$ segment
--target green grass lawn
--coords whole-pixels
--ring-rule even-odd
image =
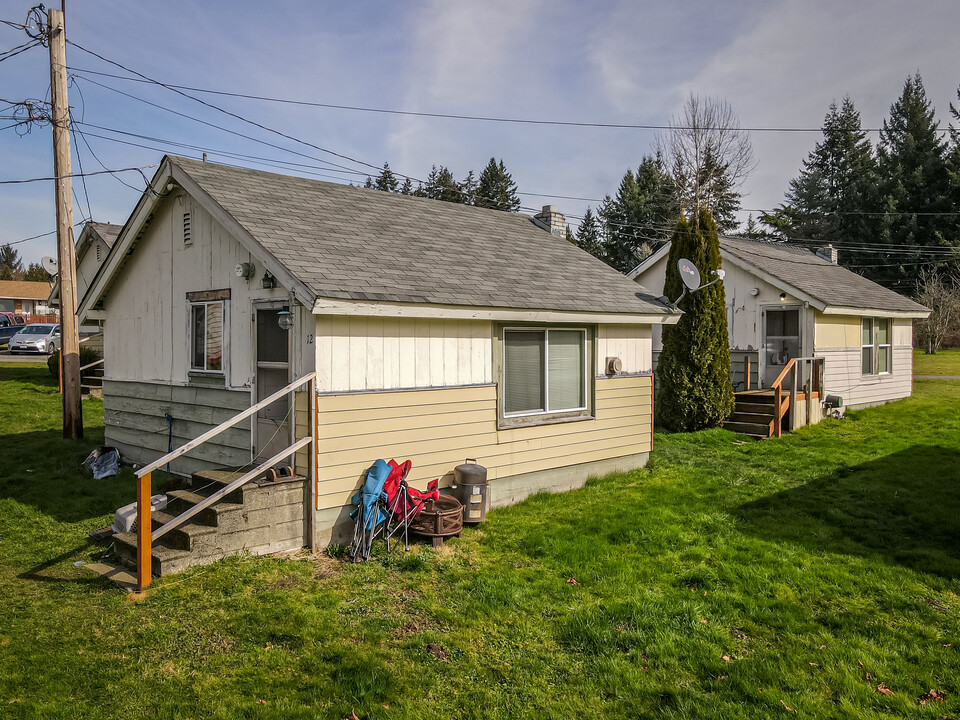
[[[0,365],[0,718],[346,718],[510,718],[886,718],[960,717],[960,381],[916,381],[914,398],[810,427],[776,441],[752,442],[722,430],[658,436],[648,469],[591,481],[582,491],[541,496],[490,514],[488,522],[436,552],[424,545],[354,565],[327,558],[237,558],[157,581],[146,596],[128,595],[74,563],[93,560],[103,551],[87,541],[85,531],[108,522],[114,508],[133,499],[132,474],[95,483],[78,472],[79,462],[102,437],[102,405],[85,400],[88,442],[78,445],[59,439],[57,390],[46,372]],[[946,693],[945,703],[919,701],[931,688]]]
[[[941,350],[932,355],[927,355],[922,349],[914,349],[913,369],[914,375],[960,375],[960,349],[951,349]]]

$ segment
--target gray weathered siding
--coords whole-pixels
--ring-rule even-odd
[[[250,406],[250,393],[220,388],[185,386],[129,381],[104,380],[104,415],[106,444],[119,449],[125,461],[142,465],[160,457],[168,451],[168,424],[164,414],[169,413],[173,416],[173,449],[180,446]],[[251,459],[250,420],[245,420],[171,464],[171,471],[184,475],[197,470],[241,466]]]

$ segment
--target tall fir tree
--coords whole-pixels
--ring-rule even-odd
[[[415,191],[413,187],[411,178],[409,176],[405,178],[403,183],[399,191],[400,194],[405,195],[413,195]]]
[[[20,279],[23,271],[23,263],[19,256],[18,250],[8,243],[0,247],[0,280],[11,280]]]
[[[799,175],[790,182],[785,203],[771,214],[763,216],[763,222],[779,231],[786,237],[836,244],[841,247],[861,245],[873,239],[875,226],[877,167],[872,147],[861,125],[860,116],[851,99],[846,96],[839,107],[835,102],[831,104],[822,127],[823,137],[805,159]],[[850,249],[842,249],[839,255],[842,263],[860,269],[869,254]]]
[[[577,246],[598,258],[603,259],[603,249],[602,232],[597,217],[588,205],[576,234],[576,242]]]
[[[479,179],[475,197],[475,206],[512,212],[518,211],[521,204],[517,192],[517,186],[511,175],[506,169],[502,159],[499,162],[492,156],[487,165],[481,173]]]
[[[398,191],[399,185],[399,181],[388,165],[386,161],[381,172],[372,184],[375,189],[393,193]]]
[[[432,166],[431,171],[428,175],[425,183],[414,192],[415,195],[448,202],[463,203],[464,195],[450,170],[444,166]]]
[[[478,188],[478,181],[473,171],[469,170],[463,181],[459,185],[462,195],[461,201],[463,204],[474,205],[476,200],[476,196]]]
[[[693,293],[687,293],[678,304],[683,313],[676,325],[663,326],[663,347],[656,371],[659,383],[656,399],[656,416],[663,425],[678,431],[688,431],[717,426],[733,413],[734,401],[730,372],[731,367],[724,288],[722,281]],[[697,218],[687,219],[681,215],[672,236],[667,265],[664,292],[667,297],[678,298],[684,289],[678,268],[678,260],[683,257],[693,262],[705,280],[713,278],[713,272],[722,266],[717,228],[709,212],[701,207]]]
[[[659,156],[645,156],[636,172],[628,169],[620,183],[616,197],[606,196],[598,209],[598,216],[602,221],[604,229],[601,252],[595,254],[617,270],[627,272],[637,265],[643,258],[651,245],[668,235],[666,228],[673,223],[679,211],[673,181],[667,173]]]
[[[947,159],[947,165],[950,178],[951,198],[952,209],[954,222],[951,243],[960,250],[960,86],[957,90],[958,106],[951,102],[949,108],[951,119],[949,127],[950,133],[950,147]],[[954,275],[960,278],[960,257],[958,257],[949,270]],[[959,123],[956,127],[953,122]]]
[[[946,158],[947,146],[940,133],[934,110],[926,95],[920,74],[906,79],[901,97],[891,106],[890,117],[883,122],[878,149],[878,168],[880,192],[880,209],[887,213],[879,224],[877,238],[879,242],[898,246],[900,252],[887,254],[875,253],[873,257],[877,266],[870,273],[871,279],[904,294],[913,294],[916,290],[924,257],[903,250],[953,246],[954,223],[947,213],[951,211],[950,182]]]

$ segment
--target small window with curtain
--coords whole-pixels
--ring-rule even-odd
[[[892,349],[890,319],[862,318],[861,323],[861,370],[863,375],[877,375],[890,374],[892,370]]]
[[[212,301],[210,302],[195,302],[190,304],[191,354],[191,371],[200,371],[222,373],[224,356],[224,301]]]
[[[503,332],[501,415],[505,421],[544,421],[589,416],[589,334],[586,328],[505,328]]]

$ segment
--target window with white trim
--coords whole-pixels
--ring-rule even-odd
[[[505,420],[520,418],[531,420],[588,416],[590,404],[589,392],[590,384],[590,334],[586,328],[567,328],[520,327],[503,329],[503,337],[501,398],[502,416]]]
[[[195,302],[190,303],[190,324],[191,332],[190,355],[190,370],[222,373],[224,369],[224,320],[225,312],[224,301]]]
[[[890,319],[862,318],[861,323],[861,371],[863,375],[879,375],[892,373],[892,349]]]

